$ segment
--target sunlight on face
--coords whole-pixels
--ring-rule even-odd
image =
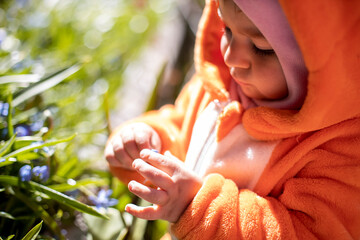
[[[279,61],[272,47],[259,30],[251,21],[237,6],[232,0],[219,0],[219,7],[218,11],[220,17],[224,23],[224,32],[221,41],[221,51],[223,55],[225,63],[229,68],[231,75],[238,84],[238,92],[241,89],[244,94],[250,98],[262,100],[278,100],[286,97],[288,93],[287,83]]]

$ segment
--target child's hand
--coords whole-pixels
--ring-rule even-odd
[[[128,169],[132,169],[132,163],[134,159],[139,158],[141,149],[155,149],[159,151],[161,150],[161,141],[159,136],[153,128],[148,125],[144,123],[134,123],[127,125],[118,132],[116,134],[107,144],[105,151],[105,156],[110,165],[117,167],[120,167]]]
[[[140,156],[143,159],[136,159],[133,163],[133,168],[139,172],[145,178],[158,187],[157,189],[149,187],[135,181],[131,181],[128,186],[130,191],[145,200],[154,204],[153,206],[141,207],[131,204],[127,205],[125,209],[128,212],[137,217],[149,220],[163,219],[172,222],[176,222],[185,209],[192,200],[202,185],[202,181],[192,172],[186,169],[184,164],[179,160],[168,152],[163,155],[147,149],[141,151]]]

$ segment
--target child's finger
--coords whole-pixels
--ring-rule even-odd
[[[173,163],[177,165],[182,164],[184,163],[173,155],[172,154],[170,151],[165,151],[164,154],[164,156],[169,157]]]
[[[140,157],[152,165],[164,171],[169,175],[172,176],[175,171],[179,168],[179,163],[175,157],[165,156],[155,152],[148,149],[145,149],[140,152]]]
[[[145,178],[151,182],[153,184],[165,190],[169,189],[172,186],[173,182],[170,176],[165,172],[160,169],[156,168],[156,167],[149,164],[141,159],[135,159],[132,165],[134,169],[138,172]]]
[[[129,204],[125,206],[125,211],[131,214],[136,217],[148,220],[156,220],[161,218],[161,214],[159,210],[157,205],[146,207],[140,207],[133,204]]]
[[[125,128],[120,132],[120,136],[122,140],[124,150],[126,151],[129,156],[133,159],[135,159],[139,157],[139,150],[135,140],[134,131],[132,128]]]
[[[112,143],[108,145],[105,151],[105,154],[107,158],[108,161],[108,157],[109,158],[111,162],[109,163],[113,163],[113,166],[121,166],[126,168],[131,169],[131,165],[133,160],[128,154],[125,150],[124,147],[121,137],[115,137],[112,141]],[[117,160],[117,162],[114,161]],[[113,153],[110,152],[112,151]]]
[[[140,150],[148,148],[151,148],[151,136],[148,132],[142,131],[134,131],[134,138],[138,149]]]
[[[116,167],[121,167],[120,161],[116,159],[114,149],[112,144],[108,144],[105,148],[104,155],[105,153],[105,157],[109,164]]]
[[[129,190],[136,195],[141,198],[151,203],[159,205],[165,205],[168,200],[168,194],[164,191],[160,189],[156,189],[149,187],[146,186],[135,181],[131,181],[128,185]]]

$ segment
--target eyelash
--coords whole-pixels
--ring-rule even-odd
[[[258,48],[255,44],[252,44],[252,47],[255,54],[261,56],[271,56],[275,54],[275,51],[272,49],[262,49]]]
[[[255,54],[259,56],[270,56],[275,54],[274,50],[272,49],[262,49],[258,48],[255,44],[252,43],[252,49],[254,53]],[[223,32],[227,37],[231,37],[232,33],[230,28],[226,26],[223,27]]]

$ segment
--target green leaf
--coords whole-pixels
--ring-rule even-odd
[[[21,192],[20,190],[16,189],[14,189],[14,193],[15,197],[22,201],[23,203],[31,209],[36,216],[40,217],[53,233],[60,237],[60,240],[64,240],[64,238],[62,237],[60,228],[57,223],[54,219],[41,205],[34,201],[26,195]]]
[[[42,221],[38,224],[27,233],[22,239],[23,240],[35,240],[41,229],[42,225],[42,222],[44,221]]]
[[[78,188],[81,186],[92,185],[97,186],[101,186],[108,185],[108,181],[104,179],[88,178],[84,179],[82,179],[75,182],[73,183],[75,184],[68,184],[68,183],[52,185],[48,186],[50,188],[60,192],[70,191]]]
[[[19,185],[21,187],[25,189],[32,189],[43,193],[48,195],[52,200],[56,201],[81,212],[86,213],[102,218],[106,219],[108,218],[104,215],[100,213],[90,206],[89,206],[78,201],[68,196],[50,188],[41,184],[31,181]],[[19,181],[20,180],[16,177],[4,175],[0,175],[0,183],[14,186],[18,186]]]
[[[10,240],[14,238],[16,236],[14,234],[9,236],[5,239],[7,240]],[[0,238],[1,240],[3,239],[1,238]]]
[[[14,144],[14,148],[17,149],[27,146],[34,142],[39,142],[43,140],[41,137],[35,136],[25,136],[23,137],[17,137]]]
[[[145,238],[144,237],[146,229],[148,222],[148,220],[138,218],[134,218],[133,220],[132,227],[130,230],[130,239],[136,240],[140,240]],[[150,206],[150,203],[142,199],[140,199],[140,201],[139,206],[146,207],[146,206]]]
[[[87,214],[83,214],[84,221],[88,227],[88,231],[91,235],[93,240],[113,240],[122,239],[118,237],[121,234],[127,234],[129,230],[127,225],[121,220],[123,219],[122,214],[127,215],[125,219],[133,219],[133,216],[128,213],[122,213],[116,209],[112,208],[107,208],[104,214],[110,219],[107,220],[96,218]]]
[[[151,94],[151,96],[149,100],[145,110],[146,112],[155,109],[158,103],[158,95],[159,89],[161,85],[162,80],[163,80],[167,64],[168,63],[165,63],[160,70],[160,71],[156,79],[156,83],[153,90]]]
[[[40,80],[40,79],[39,75],[35,74],[21,74],[17,75],[12,75],[4,76],[0,77],[0,84],[4,84],[25,83],[34,83]]]
[[[41,156],[39,153],[32,152],[29,152],[19,155],[18,156],[16,159],[18,162],[29,161],[37,159]]]
[[[40,106],[36,106],[26,110],[24,109],[23,108],[21,112],[17,112],[15,116],[13,117],[12,121],[12,125],[15,125],[26,122],[34,116],[40,111],[38,110],[40,109],[36,108]]]
[[[13,158],[19,155],[24,154],[28,152],[48,146],[52,146],[57,144],[67,142],[72,140],[76,135],[75,133],[74,135],[70,136],[70,137],[58,140],[49,141],[39,145],[34,146],[32,145],[27,146],[19,149],[8,154],[2,157],[7,160],[6,161],[2,162],[0,162],[0,167],[1,167],[13,164],[14,162],[15,161],[10,161],[7,159],[12,158]]]
[[[12,136],[5,144],[0,150],[0,157],[1,157],[8,152],[14,143],[15,142],[16,134]]]
[[[65,177],[69,178],[68,175],[68,173],[72,171],[72,169],[76,168],[78,163],[79,163],[77,158],[75,157],[71,157],[67,159],[66,158],[66,162],[61,164],[60,165],[56,173],[56,175],[60,176],[61,177]]]
[[[7,97],[7,101],[9,105],[8,112],[7,120],[8,126],[8,136],[11,138],[14,134],[14,128],[12,124],[13,105],[12,101],[13,99],[13,95],[11,94],[10,93]]]
[[[15,216],[14,218],[11,214],[1,211],[0,212],[0,217],[6,218],[10,219],[15,220]]]
[[[14,107],[18,106],[19,104],[36,95],[43,92],[48,89],[56,85],[68,77],[76,72],[80,69],[80,66],[77,64],[63,69],[37,82],[33,84],[21,91],[15,94],[14,97],[13,103],[12,103]]]

